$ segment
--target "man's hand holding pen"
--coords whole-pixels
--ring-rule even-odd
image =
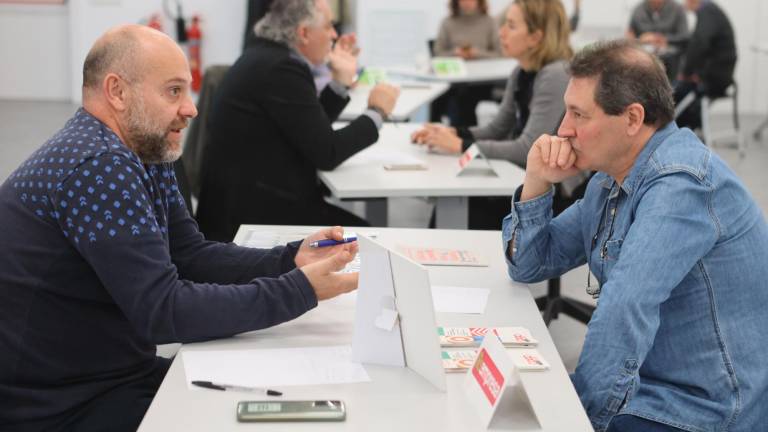
[[[345,241],[343,227],[338,226],[322,230],[308,237],[303,241],[295,258],[296,264],[305,275],[314,289],[318,300],[325,300],[355,290],[358,284],[358,273],[337,273],[353,260],[359,248],[356,241]],[[337,241],[339,245],[324,247],[311,247],[312,243],[319,242],[330,239]]]

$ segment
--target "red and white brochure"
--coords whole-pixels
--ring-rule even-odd
[[[423,265],[452,266],[475,266],[484,267],[489,265],[486,259],[472,251],[461,249],[451,249],[423,247],[415,247],[399,245],[396,248],[399,253],[416,262]]]

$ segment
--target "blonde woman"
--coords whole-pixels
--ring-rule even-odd
[[[515,0],[507,10],[505,20],[499,31],[500,42],[505,55],[517,59],[520,65],[511,73],[498,115],[487,126],[466,128],[454,128],[434,123],[426,125],[411,136],[414,143],[429,146],[444,152],[459,154],[473,144],[477,144],[487,157],[508,160],[524,168],[529,149],[536,138],[545,133],[550,134],[556,131],[565,110],[563,98],[569,77],[567,70],[568,62],[573,54],[569,41],[570,32],[568,19],[562,4],[559,0]],[[509,211],[509,198],[471,198],[470,203],[469,228],[484,229],[500,229],[501,220]]]

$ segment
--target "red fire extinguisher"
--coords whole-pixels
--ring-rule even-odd
[[[155,13],[150,18],[147,24],[147,26],[148,26],[157,30],[161,32],[163,31],[163,27],[161,19],[159,14]]]
[[[201,69],[201,55],[200,51],[201,37],[201,31],[199,25],[199,16],[193,16],[191,25],[187,32],[187,41],[189,49],[189,61],[192,78],[192,88],[195,92],[200,91],[202,74]]]

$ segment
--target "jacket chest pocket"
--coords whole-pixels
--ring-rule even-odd
[[[602,253],[605,255],[602,258],[602,273],[604,280],[607,280],[610,276],[613,267],[617,262],[619,258],[621,250],[621,246],[623,241],[622,239],[610,240],[605,243]]]
[[[607,261],[617,261],[620,255],[623,239],[614,239],[606,242],[604,248],[604,259]]]

